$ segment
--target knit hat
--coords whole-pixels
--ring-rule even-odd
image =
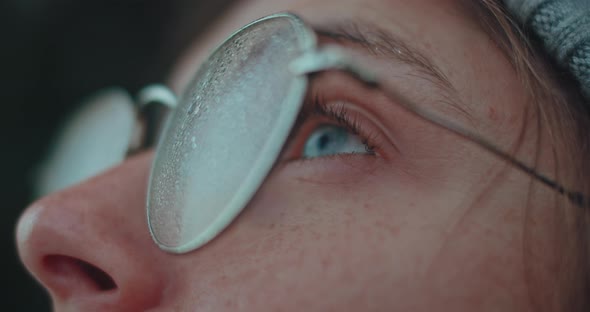
[[[528,29],[532,30],[542,42],[547,51],[557,62],[561,66],[569,70],[579,82],[583,93],[590,101],[590,0],[504,0],[509,11]]]

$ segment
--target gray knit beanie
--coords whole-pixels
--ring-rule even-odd
[[[543,43],[547,51],[557,62],[561,66],[569,70],[580,83],[583,94],[590,100],[590,0],[504,0],[507,7],[518,20],[528,29],[533,31]]]

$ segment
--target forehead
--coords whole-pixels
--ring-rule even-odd
[[[290,11],[296,13],[312,24],[317,25],[335,22],[337,23],[344,19],[364,19],[378,24],[383,27],[394,27],[396,32],[405,34],[417,44],[426,40],[423,32],[428,31],[430,25],[423,25],[428,21],[433,21],[437,25],[448,22],[442,15],[450,15],[458,16],[458,6],[454,1],[440,0],[418,0],[412,1],[390,0],[385,1],[381,0],[238,0],[227,12],[206,31],[202,37],[196,39],[177,64],[172,73],[171,80],[173,88],[179,93],[190,79],[191,75],[212,49],[235,30],[248,23],[263,16],[282,11]]]
[[[200,64],[214,47],[235,30],[253,20],[266,15],[282,11],[290,11],[299,15],[313,26],[321,27],[328,24],[341,23],[352,20],[369,22],[389,31],[410,44],[425,55],[437,66],[459,92],[459,96],[464,103],[476,103],[467,105],[467,110],[470,115],[486,114],[493,105],[495,111],[515,112],[514,102],[525,103],[524,96],[519,82],[511,65],[478,23],[472,13],[465,9],[460,0],[264,0],[238,1],[203,37],[196,40],[173,69],[170,84],[180,94]],[[502,116],[496,119],[514,120],[514,116]]]

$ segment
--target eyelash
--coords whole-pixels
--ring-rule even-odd
[[[329,120],[324,123],[320,122],[312,128],[316,129],[318,125],[331,123],[347,130],[354,135],[359,137],[361,141],[365,146],[367,154],[373,156],[379,155],[376,151],[380,149],[376,143],[377,133],[368,129],[359,119],[358,113],[353,113],[352,110],[346,107],[345,101],[329,101],[320,92],[315,92],[307,98],[304,104],[304,108],[299,117],[297,123],[297,129],[296,133],[299,133],[302,125],[312,118],[321,118]],[[343,155],[334,155],[338,157]]]

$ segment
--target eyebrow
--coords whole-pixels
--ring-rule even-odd
[[[408,65],[416,72],[415,76],[429,82],[438,89],[443,97],[442,103],[446,104],[454,111],[456,111],[467,117],[467,120],[473,121],[473,117],[469,112],[465,105],[460,104],[457,90],[444,73],[430,58],[398,36],[391,32],[369,22],[361,21],[345,20],[336,24],[322,25],[313,28],[319,36],[329,38],[337,42],[345,42],[357,45],[376,56],[384,56],[392,61]]]

